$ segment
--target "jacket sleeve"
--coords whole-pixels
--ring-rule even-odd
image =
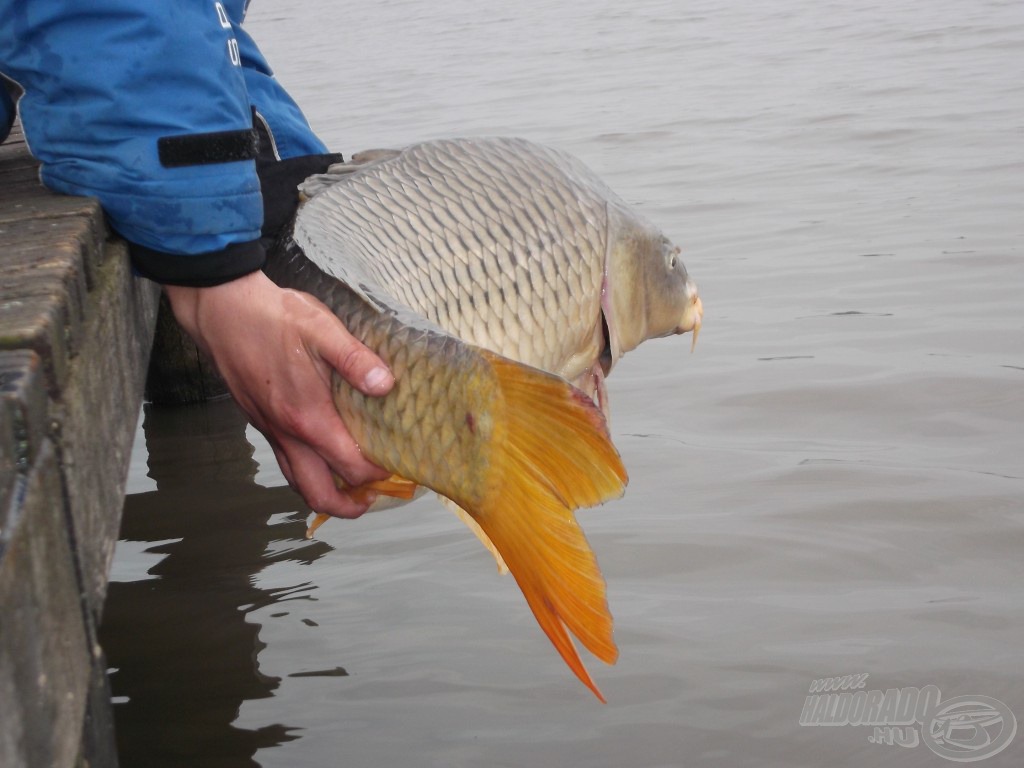
[[[243,75],[250,103],[253,107],[256,119],[271,138],[272,144],[269,148],[276,160],[286,160],[302,156],[325,154],[327,149],[310,127],[302,111],[274,76],[272,71],[256,44],[240,24],[233,22],[233,30],[238,43]]]
[[[301,110],[275,77],[269,65],[253,40],[241,26],[246,0],[226,0],[226,5],[236,39],[248,96],[251,103],[260,146],[257,167],[263,197],[264,219],[262,232],[265,243],[273,242],[284,227],[293,217],[299,201],[297,187],[307,176],[325,172],[331,164],[344,161],[342,155],[330,153],[312,130]]]
[[[28,145],[41,164],[41,178],[47,186],[62,193],[98,196],[113,229],[131,243],[135,268],[158,281],[192,285],[208,285],[229,280],[260,267],[264,256],[258,240],[264,212],[255,165],[256,139],[239,44],[222,2],[153,3],[134,0],[98,0],[86,4],[39,0],[29,3],[0,0],[0,70],[26,89],[19,106]]]

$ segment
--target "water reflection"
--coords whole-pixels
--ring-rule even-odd
[[[256,575],[270,564],[284,560],[307,564],[332,550],[325,542],[303,540],[307,510],[290,488],[264,488],[254,482],[258,466],[245,435],[245,419],[231,400],[178,408],[146,406],[143,425],[148,453],[149,474],[158,490],[127,496],[121,534],[122,542],[161,542],[145,551],[164,557],[137,580],[111,582],[100,636],[110,664],[121,766],[254,766],[255,751],[298,738],[293,728],[281,723],[246,731],[233,725],[243,701],[272,696],[280,681],[259,671],[260,625],[248,621],[250,611],[288,600],[309,600],[314,586],[306,582],[279,589],[258,589]],[[266,555],[273,540],[294,539],[295,544]]]

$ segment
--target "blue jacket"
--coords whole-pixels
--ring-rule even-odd
[[[155,0],[0,0],[0,72],[25,88],[18,107],[29,148],[41,164],[41,181],[56,192],[98,196],[113,229],[134,245],[133,258],[141,272],[162,281],[201,285],[229,280],[261,266],[263,249],[257,244],[264,213],[254,161],[255,147],[254,118],[269,129],[279,159],[326,152],[296,105],[280,86],[254,42],[241,28],[246,0],[181,0],[172,3]],[[0,98],[0,133],[12,108]]]

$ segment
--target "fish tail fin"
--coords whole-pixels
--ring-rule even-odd
[[[603,418],[591,400],[562,379],[484,352],[495,372],[505,403],[506,422],[500,436],[503,450],[496,453],[496,472],[479,507],[467,508],[509,567],[543,631],[578,678],[601,700],[605,701],[583,664],[568,632],[600,660],[612,665],[619,654],[612,637],[612,619],[607,604],[605,584],[594,555],[572,511],[621,496],[628,476],[611,441]]]
[[[474,534],[495,559],[498,573],[502,575],[509,573],[509,569],[494,544],[472,516],[465,510],[453,501],[438,493],[438,501],[456,515]]]

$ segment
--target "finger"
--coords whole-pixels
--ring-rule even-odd
[[[365,394],[372,396],[380,396],[386,394],[394,386],[394,378],[391,372],[378,356],[354,337],[338,320],[333,328],[319,339],[318,351],[324,361],[339,373],[344,380]]]
[[[263,409],[250,401],[243,408],[252,424],[264,435],[274,451],[282,470],[291,485],[295,486],[295,477],[282,444],[288,441],[303,443],[320,456],[334,473],[354,487],[388,477],[391,473],[375,464],[367,458],[341,418],[329,396],[329,392],[324,392],[315,399],[309,399],[303,407],[297,407],[287,403],[278,406],[272,417],[263,413]]]
[[[275,457],[287,483],[294,488],[295,485],[294,477],[287,456],[283,450],[274,442],[268,440],[274,453]]]
[[[283,447],[295,478],[294,487],[313,511],[343,518],[356,518],[363,514],[372,502],[372,498],[358,501],[336,487],[331,471],[325,462],[314,452],[303,444],[289,440]]]
[[[381,359],[352,335],[338,317],[316,298],[308,294],[292,290],[285,290],[282,295],[283,302],[296,317],[305,317],[307,331],[306,342],[315,356],[337,371],[347,382],[367,395],[376,396],[386,394],[394,384],[393,376]]]
[[[329,468],[349,485],[354,487],[388,477],[390,473],[368,460],[331,403],[308,408],[299,427],[296,431],[295,438],[309,446],[327,464]]]
[[[294,452],[283,448],[283,444],[302,443],[319,455],[332,471],[352,487],[387,478],[391,473],[375,464],[367,458],[339,415],[328,393],[324,392],[320,398],[307,400],[305,407],[295,407],[289,404],[280,405],[271,417],[252,401],[245,404],[250,407],[243,407],[252,423],[267,439],[289,484],[296,487],[296,479],[293,468],[289,464],[288,454]]]

